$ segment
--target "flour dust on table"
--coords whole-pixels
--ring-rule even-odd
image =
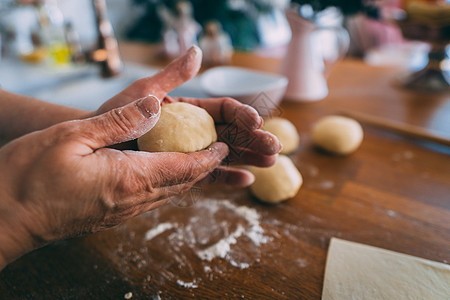
[[[307,258],[310,254],[303,250],[304,241],[315,239],[317,231],[328,231],[319,227],[327,223],[316,217],[303,212],[293,212],[283,205],[273,206],[256,203],[245,197],[248,191],[241,189],[215,193],[212,197],[201,197],[193,206],[181,207],[170,204],[131,220],[114,230],[113,234],[117,235],[121,243],[109,246],[116,249],[111,255],[111,263],[130,280],[149,289],[149,293],[158,292],[155,286],[164,286],[168,285],[182,289],[196,289],[203,285],[207,286],[209,281],[222,280],[236,273],[254,273],[253,268],[257,268],[269,261],[278,265],[276,272],[280,272],[280,280],[290,280],[291,275],[306,273],[310,263]],[[287,221],[280,222],[273,214],[277,212],[287,216]],[[273,286],[279,295],[283,295],[283,287]],[[322,241],[317,241],[322,248],[328,246]],[[337,234],[333,231],[329,231],[329,237]],[[293,252],[296,258],[293,262],[290,258]],[[280,242],[287,238],[287,242]]]

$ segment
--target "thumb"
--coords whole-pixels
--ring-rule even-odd
[[[86,144],[92,149],[96,149],[136,139],[154,127],[160,116],[160,110],[161,104],[158,98],[154,96],[148,96],[137,100],[125,106],[114,109],[95,117],[81,121],[80,128],[83,132],[83,136],[87,138]]]

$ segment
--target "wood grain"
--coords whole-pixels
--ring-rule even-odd
[[[59,242],[28,254],[10,265],[0,273],[0,299],[123,299],[126,293],[133,292],[133,299],[229,298],[235,299],[320,299],[321,295],[327,249],[331,237],[337,237],[446,263],[450,263],[450,148],[394,134],[364,124],[365,137],[360,149],[350,156],[333,156],[319,151],[311,144],[310,131],[314,123],[322,116],[337,113],[342,110],[359,112],[431,130],[445,136],[450,136],[450,94],[420,94],[394,87],[392,82],[403,70],[393,68],[368,66],[358,60],[345,60],[335,67],[329,78],[330,94],[325,100],[310,104],[284,102],[278,114],[292,121],[301,134],[301,147],[290,156],[304,176],[304,186],[296,197],[280,205],[272,206],[259,203],[245,189],[211,188],[201,190],[201,195],[187,208],[172,204],[129,221],[115,229],[76,239]],[[221,238],[220,222],[228,222],[231,230],[239,225],[249,226],[231,211],[222,208],[215,215],[204,209],[207,203],[223,203],[223,201],[253,209],[260,215],[260,224],[271,241],[256,247],[244,236],[231,246],[232,257],[240,263],[247,262],[247,268],[233,267],[228,259],[216,259],[206,263],[193,253],[193,244],[185,241],[189,238],[184,236],[177,245],[176,230],[168,230],[148,242],[144,240],[145,233],[161,222],[178,222],[182,231],[188,225],[199,227],[195,237],[197,242],[201,240],[201,234],[209,234],[209,240]],[[139,62],[161,65],[165,62],[154,59],[155,47],[140,44],[122,44],[122,57]],[[232,64],[276,72],[280,61],[255,56],[247,53],[236,53]]]
[[[370,115],[356,112],[342,111],[341,114],[354,119],[358,121],[366,124],[375,126],[379,128],[387,130],[391,132],[400,134],[415,138],[433,142],[441,144],[446,146],[450,146],[450,139],[435,134],[421,127],[400,123],[377,117],[374,117]]]

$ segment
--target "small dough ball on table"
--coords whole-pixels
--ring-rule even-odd
[[[277,161],[273,166],[266,168],[262,168],[251,166],[249,167],[249,171],[253,173],[255,177],[255,182],[250,187],[251,193],[263,202],[272,203],[278,203],[293,197],[297,194],[303,182],[302,176],[290,158],[281,154]]]
[[[214,121],[207,111],[197,106],[181,102],[176,102],[161,106],[161,115],[156,125],[149,131],[138,139],[138,147],[140,151],[157,152],[183,152],[185,153],[198,151],[204,149],[217,140],[217,136]]]
[[[266,120],[265,121],[262,129],[271,133],[275,135],[279,140],[283,146],[281,153],[283,154],[287,154],[297,149],[299,144],[300,137],[296,128],[289,120],[280,117],[277,117]]]
[[[312,139],[315,145],[330,152],[344,155],[354,152],[360,145],[363,139],[363,131],[361,125],[356,120],[341,116],[328,116],[320,119],[315,125],[312,132]]]

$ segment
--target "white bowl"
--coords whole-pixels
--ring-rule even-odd
[[[280,75],[236,67],[215,67],[203,73],[200,79],[200,84],[203,91],[210,96],[215,97],[229,97],[234,98],[245,104],[251,105],[262,115],[267,115],[277,107],[284,95],[288,81],[286,77]]]

